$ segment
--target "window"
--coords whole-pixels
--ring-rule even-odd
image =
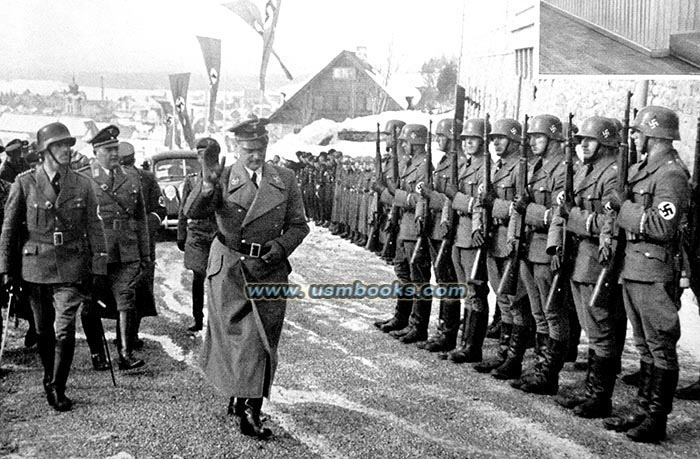
[[[533,60],[533,48],[531,47],[529,48],[515,49],[516,73],[517,75],[523,78],[528,79],[532,78]]]
[[[356,80],[356,69],[353,67],[337,67],[333,69],[333,79],[348,80]]]

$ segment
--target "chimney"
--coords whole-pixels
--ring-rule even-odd
[[[356,53],[357,57],[366,62],[367,62],[367,47],[365,46],[357,46],[356,49]]]
[[[405,96],[405,98],[407,102],[407,110],[412,110],[414,109],[413,104],[413,96]]]

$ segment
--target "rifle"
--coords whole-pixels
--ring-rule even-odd
[[[569,243],[567,243],[567,235],[566,222],[564,222],[561,229],[562,233],[562,241],[560,257],[560,265],[559,269],[554,275],[550,289],[546,301],[545,310],[548,310],[561,301],[561,296],[568,287],[569,279],[569,273],[568,262],[571,257],[571,248]],[[574,199],[573,184],[573,177],[574,173],[573,168],[574,145],[572,128],[574,115],[570,112],[569,117],[569,125],[565,147],[565,174],[564,201],[567,203],[573,203]]]
[[[16,307],[17,297],[15,293],[15,287],[11,285],[8,289],[8,308],[6,316],[3,322],[3,326],[0,347],[0,365],[1,363],[4,350],[6,343],[8,339],[9,331],[10,317],[11,313]]]
[[[700,116],[698,119],[694,160],[693,173],[691,181],[691,199],[688,217],[689,233],[686,238],[686,254],[689,258],[689,263],[690,271],[689,275],[690,287],[697,299],[700,299],[700,204],[699,206],[700,193]]]
[[[379,235],[381,228],[382,205],[379,193],[375,193],[374,204],[371,206],[374,208],[373,217],[373,221],[369,236],[365,248],[372,252],[377,252],[380,244],[379,239]],[[382,169],[382,163],[380,141],[380,124],[377,122],[377,133],[375,145],[375,180],[378,181],[382,180],[383,176]]]
[[[381,258],[385,260],[393,260],[395,256],[397,237],[399,232],[400,218],[400,209],[396,206],[392,204],[388,219],[389,223],[387,229],[385,242],[381,254]],[[392,134],[393,144],[393,153],[391,162],[394,185],[395,188],[398,188],[400,182],[398,160],[398,135],[397,127],[394,125]]]
[[[410,265],[414,265],[420,259],[422,254],[427,251],[429,253],[431,249],[430,240],[432,223],[431,220],[431,210],[429,206],[429,198],[422,197],[416,208],[416,219],[418,220],[419,232],[417,241],[410,259]],[[425,164],[426,170],[426,185],[428,189],[432,189],[432,138],[431,134],[432,128],[432,120],[430,120],[428,130],[426,160]]]
[[[470,273],[469,282],[474,285],[482,285],[488,282],[487,264],[488,242],[490,238],[492,218],[490,208],[482,207],[482,230],[484,242],[477,250],[477,253]],[[489,132],[488,126],[489,122],[489,114],[486,113],[484,122],[483,139],[483,184],[480,190],[481,197],[488,193],[492,193],[491,174],[491,159],[488,148],[489,142],[488,136]]]
[[[617,243],[612,245],[611,249],[612,251],[610,260],[607,266],[603,266],[596,283],[589,304],[590,307],[602,307],[609,299],[610,293],[617,281],[622,265],[625,250],[626,238],[625,231],[619,228],[617,230]],[[617,188],[619,192],[624,193],[627,185],[629,162],[629,135],[630,109],[632,92],[628,90],[622,133],[622,141],[620,145],[620,150],[618,154]]]
[[[628,166],[634,164],[638,162],[638,156],[635,143],[634,142],[630,142],[628,143],[629,157],[628,162]],[[637,113],[638,113],[638,109],[634,108],[636,109],[633,109],[633,114],[631,118],[632,119],[636,119]]]
[[[505,266],[502,278],[497,291],[498,295],[515,295],[517,290],[517,285],[519,274],[520,261],[524,259],[527,253],[526,234],[525,214],[515,216],[511,216],[511,218],[517,218],[515,229],[516,233],[515,237],[516,247],[512,252]],[[519,161],[517,183],[517,192],[520,197],[527,192],[528,156],[527,143],[528,145],[528,124],[529,118],[526,113],[523,125],[519,155]]]
[[[449,153],[451,158],[451,174],[450,183],[456,186],[458,185],[458,158],[459,150],[458,146],[461,141],[461,132],[462,132],[466,98],[465,97],[465,88],[456,84],[455,107],[455,113],[453,121],[453,135]],[[449,209],[446,220],[448,230],[443,238],[436,257],[435,264],[435,271],[439,272],[445,262],[452,263],[451,258],[451,253],[456,233],[458,218],[457,211]]]

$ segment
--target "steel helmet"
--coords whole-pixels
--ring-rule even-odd
[[[619,134],[621,130],[622,132],[623,126],[623,125],[621,121],[617,118],[612,117],[608,118],[614,123],[616,128]]]
[[[446,118],[441,120],[437,123],[435,131],[435,135],[442,135],[451,140],[454,136],[454,120],[451,118]]]
[[[575,137],[580,142],[584,137],[596,139],[600,144],[611,147],[619,147],[620,139],[617,128],[614,122],[609,118],[598,116],[593,116],[584,120],[581,129]]]
[[[411,145],[422,144],[426,144],[427,140],[427,129],[424,125],[418,124],[406,124],[403,128],[399,137],[399,140],[405,140]]]
[[[404,121],[392,119],[392,120],[387,121],[383,132],[381,133],[388,135],[393,135],[395,127],[399,129],[399,132],[406,124]]]
[[[520,143],[522,134],[522,128],[521,123],[514,119],[507,118],[494,121],[493,129],[489,135],[489,139],[493,139],[494,136],[499,135],[507,137],[510,140]]]
[[[70,141],[70,146],[74,146],[77,140],[70,133],[67,127],[63,124],[59,122],[56,122],[46,125],[37,131],[37,152],[42,152],[48,150],[49,146],[54,143],[66,140]]]
[[[529,120],[528,134],[541,134],[545,135],[550,139],[559,141],[563,141],[563,129],[562,122],[556,116],[546,114],[542,115],[538,115]]]
[[[465,121],[461,137],[463,138],[470,137],[478,137],[482,138],[484,135],[484,118],[472,118]],[[486,128],[488,134],[491,130],[491,125],[489,121]]]
[[[673,140],[680,140],[678,115],[673,111],[667,108],[658,106],[648,106],[641,109],[638,113],[631,127],[631,128],[640,132],[645,136]]]

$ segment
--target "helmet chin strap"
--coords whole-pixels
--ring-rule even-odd
[[[64,169],[70,166],[70,158],[66,164],[62,163],[56,159],[56,158],[49,148],[47,151],[49,155],[57,165],[58,165],[59,169]]]

